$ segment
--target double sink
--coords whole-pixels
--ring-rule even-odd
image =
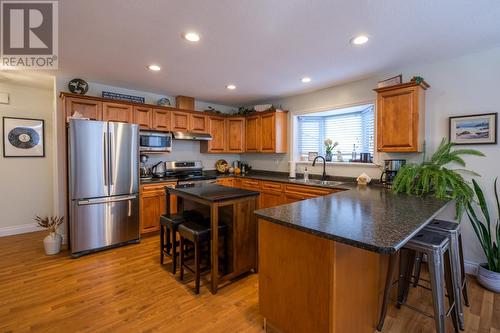
[[[337,181],[328,180],[308,179],[309,180],[301,179],[297,179],[290,182],[307,185],[319,185],[327,187],[336,187],[342,184],[343,184],[343,182]]]

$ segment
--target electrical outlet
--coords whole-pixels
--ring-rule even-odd
[[[0,104],[9,104],[9,94],[4,92],[0,92]]]

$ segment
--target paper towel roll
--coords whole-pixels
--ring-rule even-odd
[[[289,174],[289,178],[296,178],[296,165],[294,161],[290,161],[289,163],[289,167],[290,171]]]

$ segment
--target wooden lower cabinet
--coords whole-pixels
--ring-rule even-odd
[[[260,208],[268,208],[277,206],[287,203],[284,201],[284,197],[282,192],[261,192],[260,199]]]
[[[227,178],[221,178],[217,179],[217,184],[224,186],[230,187],[234,187],[234,179],[233,177],[229,177]]]
[[[166,213],[166,203],[165,186],[175,186],[175,183],[162,183],[158,184],[142,185],[140,191],[140,230],[141,234],[158,231],[160,225],[159,221],[161,215]],[[171,199],[172,214],[176,212],[177,204],[177,200],[174,195]]]

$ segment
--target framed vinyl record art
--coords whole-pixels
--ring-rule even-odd
[[[449,136],[450,142],[459,145],[482,144],[497,144],[497,113],[491,113],[489,114],[485,114],[451,117],[449,119]]]
[[[3,157],[45,157],[44,136],[44,120],[38,119],[3,117]]]

